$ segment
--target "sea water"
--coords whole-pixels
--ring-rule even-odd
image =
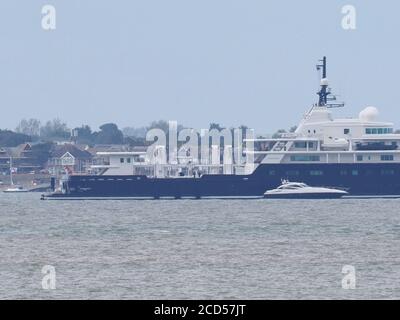
[[[166,200],[40,201],[40,193],[6,194],[0,195],[0,299],[373,299],[400,299],[400,199],[279,200]],[[353,270],[352,279],[355,290],[343,284],[349,265]]]

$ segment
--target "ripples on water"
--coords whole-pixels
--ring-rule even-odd
[[[40,194],[0,194],[0,299],[37,299],[224,299],[323,299],[400,298],[400,199],[292,200],[209,200],[105,201],[39,201]],[[57,276],[57,290],[45,290],[41,288],[42,275],[41,270],[44,265],[54,265]],[[357,285],[356,290],[344,290],[341,286],[343,265],[352,265],[356,267]]]

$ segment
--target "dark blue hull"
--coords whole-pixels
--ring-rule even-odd
[[[372,164],[365,163],[361,164],[320,164],[261,164],[251,175],[205,175],[200,178],[187,177],[173,178],[149,178],[145,176],[70,176],[69,181],[65,183],[66,193],[64,197],[147,197],[155,198],[168,197],[178,198],[189,197],[195,198],[210,197],[262,197],[266,190],[273,189],[280,185],[283,178],[290,181],[303,182],[311,186],[328,187],[343,189],[351,195],[368,195],[372,196],[387,195],[400,195],[400,164],[396,163]]]

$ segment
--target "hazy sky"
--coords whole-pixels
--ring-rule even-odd
[[[95,129],[104,122],[114,122],[121,126],[143,126],[156,119],[175,120],[182,124],[199,128],[207,127],[210,122],[218,122],[227,126],[247,125],[262,133],[272,132],[281,127],[286,128],[298,123],[302,115],[317,99],[318,79],[314,64],[324,55],[328,55],[328,77],[334,90],[347,104],[345,109],[337,110],[338,115],[356,115],[364,106],[373,105],[380,109],[380,120],[389,120],[400,126],[400,107],[398,103],[398,76],[400,69],[400,2],[391,0],[349,0],[345,1],[295,0],[96,0],[0,0],[0,128],[14,129],[20,119],[33,117],[45,121],[58,116],[72,126],[88,123]],[[57,11],[56,31],[43,31],[41,24],[41,9],[44,4],[54,5]],[[342,30],[342,5],[353,4],[357,10],[357,30]]]

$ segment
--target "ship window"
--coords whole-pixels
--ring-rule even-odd
[[[124,158],[120,158],[120,163],[124,163]]]
[[[353,176],[357,176],[358,174],[358,170],[352,170],[352,174]]]
[[[323,175],[323,171],[319,170],[311,170],[310,173],[310,175],[315,176],[319,176]]]
[[[366,134],[389,134],[393,133],[393,128],[366,128],[365,131]]]
[[[291,171],[287,171],[286,174],[286,175],[291,176],[297,176],[299,175],[299,171],[295,170],[289,170]]]
[[[340,175],[347,175],[347,170],[341,170],[340,173]]]
[[[314,147],[314,143],[312,142],[307,143],[309,144],[309,148],[313,148]]]
[[[394,175],[395,171],[394,173],[394,170],[390,169],[382,169],[381,172],[382,175]]]
[[[306,148],[306,142],[295,142],[295,148]]]
[[[292,156],[290,157],[291,161],[320,161],[320,156],[306,155],[295,155],[297,156]]]
[[[349,134],[350,133],[350,129],[346,128],[344,130],[344,134]]]
[[[363,156],[361,155],[357,155],[357,161],[363,161]]]
[[[131,158],[127,158],[127,163],[131,163]]]
[[[394,156],[392,155],[381,155],[381,161],[392,161],[394,160]]]
[[[274,170],[270,170],[269,173],[269,175],[275,175],[276,173],[276,171]]]

